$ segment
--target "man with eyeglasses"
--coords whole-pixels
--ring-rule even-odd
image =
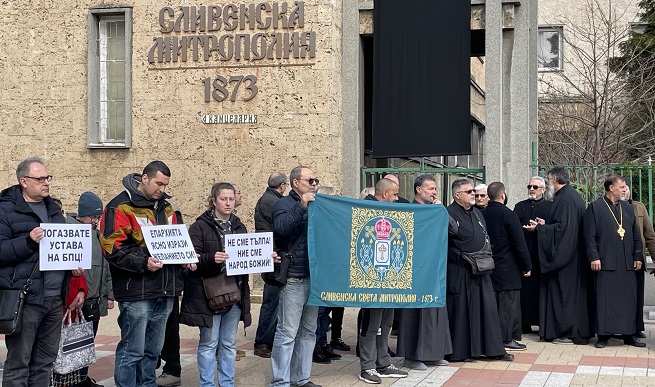
[[[521,306],[522,328],[523,333],[532,333],[532,326],[539,326],[539,289],[541,278],[541,271],[539,261],[539,256],[537,238],[537,233],[532,230],[523,228],[523,233],[530,255],[532,270],[530,277],[522,277],[521,290]],[[533,176],[530,180],[527,186],[528,199],[519,202],[515,205],[514,210],[519,219],[521,225],[529,225],[531,220],[538,218],[546,219],[552,203],[552,202],[545,199],[544,194],[546,190],[546,183],[544,178],[540,176]]]
[[[88,288],[87,300],[98,303],[99,309],[99,316],[108,316],[108,310],[114,308],[114,299],[110,271],[108,262],[103,258],[99,238],[99,232],[97,228],[100,221],[103,210],[103,204],[99,197],[92,192],[88,191],[81,194],[78,200],[78,207],[77,214],[69,213],[66,222],[70,224],[88,224],[92,226],[92,268],[83,271],[87,282]],[[81,370],[82,381],[78,386],[101,386],[88,377],[88,366]],[[99,318],[93,320],[94,338],[96,334],[99,326]],[[77,384],[70,387],[77,387]]]
[[[593,334],[587,298],[587,292],[592,288],[590,282],[590,268],[586,256],[584,240],[582,233],[582,225],[585,208],[585,204],[581,196],[569,183],[569,173],[562,167],[554,167],[548,173],[549,190],[554,191],[554,201],[546,218],[537,217],[522,227],[530,231],[536,230],[541,271],[539,335],[542,339],[557,344],[571,344],[586,345]]]
[[[316,341],[316,331],[318,312],[318,307],[307,305],[310,289],[310,278],[307,239],[307,209],[310,202],[314,201],[316,188],[320,182],[311,169],[305,166],[299,166],[292,169],[289,176],[291,188],[289,195],[278,200],[273,207],[273,228],[276,249],[291,254],[293,258],[289,264],[286,285],[280,289],[276,331],[271,356],[271,361],[273,376],[270,386],[299,386],[312,387],[319,386],[310,381],[312,362],[312,356]],[[288,251],[293,247],[293,251]]]
[[[19,183],[0,192],[0,286],[4,289],[22,289],[33,272],[32,283],[26,297],[21,324],[20,332],[5,337],[7,356],[4,368],[3,387],[48,386],[52,366],[58,354],[62,320],[62,312],[70,281],[71,271],[39,271],[39,243],[45,234],[39,223],[65,223],[60,206],[56,204],[50,196],[50,182],[52,178],[48,173],[43,160],[37,157],[29,157],[18,164],[15,174]],[[83,269],[73,270],[73,275],[82,275]]]
[[[487,206],[489,202],[489,198],[487,194],[487,185],[483,183],[479,184],[474,188],[475,192],[474,196],[475,200],[475,206],[478,210],[483,211]]]
[[[503,343],[495,295],[490,274],[474,275],[470,266],[461,256],[461,252],[476,252],[482,250],[488,240],[485,221],[482,213],[475,206],[475,191],[470,180],[466,178],[459,178],[452,183],[453,203],[447,207],[449,214],[459,224],[456,235],[449,235],[447,270],[447,305],[453,349],[450,361],[466,361],[483,356],[488,358],[506,361],[514,361],[514,356],[506,352]]]
[[[264,285],[258,325],[255,338],[254,349],[254,355],[264,358],[270,358],[275,334],[275,330],[277,319],[277,311],[279,300],[279,288],[265,283]],[[265,191],[256,204],[254,215],[255,228],[256,232],[273,232],[273,224],[272,213],[275,203],[282,198],[288,185],[287,176],[280,172],[273,172],[268,179],[268,186]]]

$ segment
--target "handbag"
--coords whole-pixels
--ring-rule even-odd
[[[235,277],[228,276],[223,272],[221,274],[206,278],[202,278],[203,285],[206,297],[210,308],[215,310],[233,305],[239,301],[242,296]]]
[[[281,261],[280,263],[274,263],[274,270],[271,272],[262,273],[261,277],[266,284],[277,287],[282,287],[286,285],[287,281],[288,271],[289,265],[293,257],[293,254],[297,248],[303,235],[301,234],[296,240],[287,253],[280,250],[279,254]]]
[[[465,252],[460,249],[460,255],[471,267],[473,275],[483,275],[492,273],[492,272],[495,267],[495,263],[493,259],[491,245],[488,234],[475,210],[473,212],[477,219],[479,224],[485,235],[485,242],[483,246],[479,251],[473,252]]]
[[[89,298],[84,301],[82,308],[82,312],[86,321],[90,321],[92,322],[100,320],[99,298]]]
[[[90,321],[94,322],[100,320],[100,310],[99,306],[100,302],[100,298],[102,293],[102,282],[104,271],[104,264],[101,264],[100,279],[100,284],[98,297],[89,298],[84,301],[82,308],[82,312],[86,321]]]
[[[58,374],[67,374],[82,368],[87,367],[96,362],[96,355],[94,341],[93,322],[85,320],[81,311],[78,307],[75,320],[71,322],[71,312],[68,308],[63,319],[61,331],[61,336],[58,355],[53,366],[53,371]]]
[[[22,289],[0,289],[0,334],[8,335],[20,333],[24,305],[27,294],[31,286],[33,277],[38,267],[38,263],[37,261],[26,283]]]

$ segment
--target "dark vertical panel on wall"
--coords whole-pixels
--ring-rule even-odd
[[[470,17],[470,1],[457,0],[376,0],[374,9],[373,96],[372,141],[373,157],[432,156],[470,154],[470,52],[471,48]]]

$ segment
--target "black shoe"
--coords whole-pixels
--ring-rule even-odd
[[[606,340],[599,340],[594,344],[595,348],[597,348],[601,349],[606,347],[608,343],[608,341]]]
[[[573,343],[576,345],[588,345],[589,343],[589,339],[585,338],[577,337],[573,339]]]
[[[341,359],[341,355],[334,352],[332,348],[329,344],[328,344],[321,346],[321,351],[328,359],[333,360]]]
[[[526,345],[519,343],[515,340],[511,340],[513,341],[505,342],[504,343],[504,348],[507,350],[513,350],[517,351],[524,350],[526,349]]]
[[[390,357],[396,357],[396,353],[393,351],[388,347],[388,353]]]
[[[313,354],[313,361],[314,363],[325,364],[329,364],[331,363],[331,359],[326,356],[323,352],[321,348],[321,347],[316,346],[314,349]]]
[[[261,345],[256,345],[254,349],[254,355],[264,358],[270,358],[271,356],[271,349],[265,344],[259,344]]]
[[[330,346],[334,349],[341,351],[349,351],[351,350],[351,346],[346,344],[341,338],[336,338],[338,339],[332,339],[330,343]]]
[[[392,329],[390,332],[390,336],[392,336],[396,337],[398,334],[398,329]]]
[[[632,337],[632,338],[628,340],[624,340],[624,343],[627,345],[637,347],[646,347],[646,343],[642,342],[637,338],[636,337]]]
[[[514,355],[506,353],[506,354],[494,357],[492,358],[496,360],[507,361],[513,361],[514,359]]]
[[[637,338],[646,338],[646,335],[641,331],[640,331],[635,334],[636,339]]]

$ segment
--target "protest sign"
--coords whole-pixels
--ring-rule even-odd
[[[196,253],[189,236],[186,226],[182,224],[166,225],[146,226],[142,227],[142,232],[149,252],[152,257],[158,259],[164,264],[178,264],[197,263],[198,261]]]
[[[85,224],[64,224],[42,223],[39,225],[44,231],[44,236],[39,243],[40,271],[67,270],[72,270],[80,268],[87,269],[91,269],[92,247],[92,232],[91,225]]]
[[[273,260],[271,257],[273,250],[273,235],[270,231],[265,233],[233,234],[229,234],[225,236],[225,251],[229,257],[226,261],[227,272],[227,276],[234,275],[269,272],[273,272]]]

